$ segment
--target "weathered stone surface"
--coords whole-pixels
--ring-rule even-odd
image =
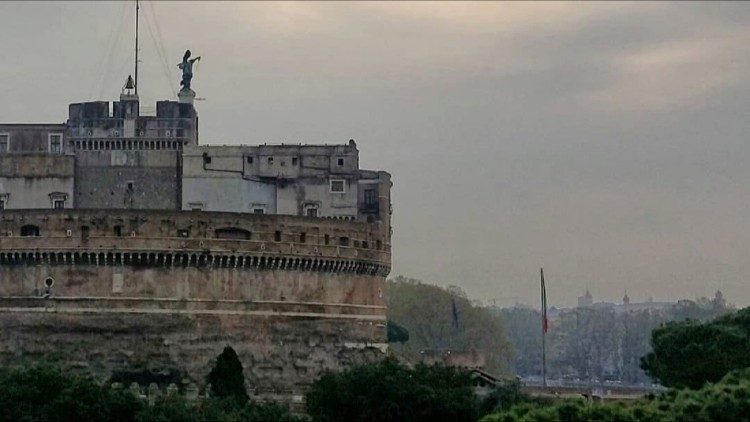
[[[42,357],[57,359],[74,369],[94,375],[99,381],[129,385],[135,380],[144,392],[152,382],[164,390],[170,383],[194,394],[197,386],[203,386],[213,360],[226,345],[234,348],[242,361],[249,390],[260,397],[298,397],[322,372],[381,358],[386,343],[384,285],[390,259],[389,251],[364,247],[362,240],[383,236],[380,224],[269,215],[260,216],[222,213],[67,210],[63,212],[4,212],[0,217],[0,263],[0,324],[3,334],[0,344],[0,364],[11,365]],[[252,232],[254,241],[216,238],[217,229],[228,226]],[[323,233],[330,233],[329,240],[344,236],[358,246],[326,245]],[[40,236],[18,237],[23,226],[35,225]],[[123,236],[113,236],[115,226],[121,226]],[[188,230],[189,237],[178,236],[180,230]],[[303,244],[298,233],[308,233]]]

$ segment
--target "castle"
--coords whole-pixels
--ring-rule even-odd
[[[175,383],[181,388],[202,386],[212,360],[227,345],[235,348],[243,365],[249,389],[261,397],[298,397],[322,372],[381,358],[387,346],[384,290],[391,259],[390,176],[387,172],[359,169],[358,148],[353,140],[337,145],[199,145],[199,120],[190,90],[182,90],[178,101],[157,101],[155,115],[141,115],[138,95],[128,85],[114,103],[103,101],[70,104],[67,122],[60,124],[0,124],[0,323],[4,330],[0,346],[0,365],[18,364],[29,358],[52,357],[107,382]]]

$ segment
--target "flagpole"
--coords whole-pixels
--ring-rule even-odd
[[[540,269],[541,281],[541,296],[542,318],[542,370],[543,386],[547,388],[546,369],[546,334],[548,321],[547,320],[547,309],[546,290],[544,278],[543,268]]]

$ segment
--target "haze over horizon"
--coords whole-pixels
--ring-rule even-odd
[[[748,250],[750,229],[750,191],[742,185],[750,178],[750,83],[745,76],[750,74],[750,5],[743,3],[373,3],[255,3],[141,2],[139,90],[142,107],[153,107],[156,100],[174,98],[180,76],[176,66],[186,48],[203,57],[192,81],[199,98],[200,143],[345,143],[353,137],[358,143],[362,168],[387,170],[393,175],[393,276],[402,275],[441,285],[460,285],[472,298],[537,305],[539,267],[544,266],[550,306],[570,306],[588,288],[597,300],[619,301],[626,289],[633,302],[711,296],[720,288],[730,304],[750,305]],[[133,65],[134,2],[69,3],[1,2],[0,7],[0,48],[5,53],[0,72],[0,122],[62,122],[67,118],[67,103],[95,100],[115,101]]]

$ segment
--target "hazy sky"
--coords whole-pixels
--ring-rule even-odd
[[[744,3],[287,3],[142,3],[140,93],[143,106],[172,96],[180,77],[176,66],[186,48],[203,57],[192,83],[202,101],[198,103],[202,143],[322,142],[339,143],[357,139],[363,168],[388,170],[393,176],[394,272],[442,285],[456,284],[478,299],[538,304],[538,267],[545,266],[550,305],[570,305],[588,287],[597,299],[619,301],[626,288],[633,300],[710,296],[719,287],[733,304],[750,305],[750,4]],[[94,99],[115,100],[133,64],[133,3],[0,3],[0,122],[64,122],[68,103]],[[162,41],[165,66],[152,38]]]

